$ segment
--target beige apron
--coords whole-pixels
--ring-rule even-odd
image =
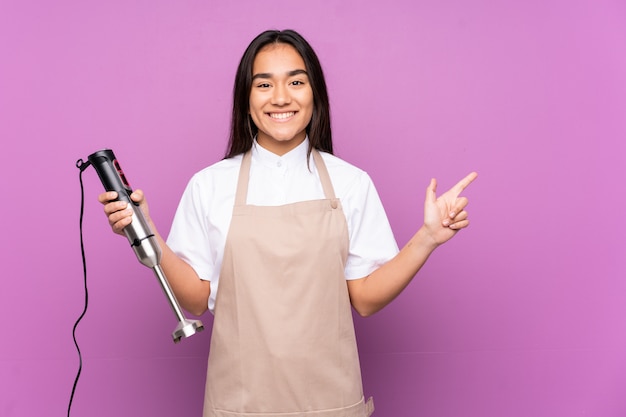
[[[367,417],[373,412],[373,401],[364,402],[360,369],[350,303],[344,272],[349,243],[346,221],[339,201],[335,195],[326,167],[319,153],[314,149],[313,154],[326,199],[300,202],[281,206],[258,206],[246,205],[251,153],[247,152],[242,159],[232,220],[226,242],[215,311],[208,367],[204,412],[204,417],[228,417],[251,416],[278,417]]]

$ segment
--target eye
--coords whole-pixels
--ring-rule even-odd
[[[304,85],[304,82],[299,80],[294,80],[292,83],[292,85],[298,86],[300,85]]]
[[[256,85],[257,88],[269,88],[270,86],[270,84],[268,83],[261,83]]]

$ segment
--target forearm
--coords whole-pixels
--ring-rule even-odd
[[[210,293],[210,282],[205,280],[200,279],[194,269],[172,251],[158,232],[152,227],[158,242],[162,250],[162,255],[161,266],[166,277],[176,297],[182,308],[194,315],[199,316],[205,312],[208,308],[208,300]]]
[[[398,296],[407,286],[422,267],[438,245],[427,234],[422,227],[410,240],[395,257],[364,278],[347,282],[353,307],[362,316],[366,317],[378,312]]]

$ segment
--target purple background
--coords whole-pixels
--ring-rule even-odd
[[[295,28],[317,49],[328,77],[337,155],[367,170],[376,183],[401,246],[421,224],[423,193],[431,176],[437,177],[442,191],[473,169],[481,176],[467,191],[472,226],[435,253],[420,275],[394,303],[373,318],[356,320],[366,393],[375,396],[378,416],[485,417],[626,416],[626,245],[624,235],[624,155],[626,146],[626,4],[622,0],[536,1],[281,1],[63,1],[1,0],[0,5],[0,129],[3,202],[0,376],[0,416],[48,416],[65,414],[78,363],[70,332],[84,305],[78,223],[80,195],[76,160],[102,148],[113,148],[134,187],[147,191],[155,221],[166,235],[182,190],[191,174],[222,157],[225,147],[234,70],[247,43],[266,28]],[[174,345],[169,336],[176,322],[151,272],[139,264],[123,238],[111,234],[96,198],[102,188],[93,169],[84,172],[86,198],[84,231],[90,294],[89,311],[76,333],[85,358],[72,416],[200,416],[209,331]]]

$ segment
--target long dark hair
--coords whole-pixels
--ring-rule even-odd
[[[249,101],[252,84],[252,70],[255,57],[262,48],[271,43],[281,43],[290,45],[296,49],[303,59],[312,89],[314,102],[312,118],[306,129],[309,140],[308,155],[313,148],[333,154],[329,101],[325,79],[318,57],[307,41],[299,34],[292,30],[268,30],[257,36],[250,44],[241,58],[236,74],[233,92],[233,102],[230,135],[225,158],[229,158],[247,151],[251,149],[254,137],[257,133],[258,129],[249,115]]]

